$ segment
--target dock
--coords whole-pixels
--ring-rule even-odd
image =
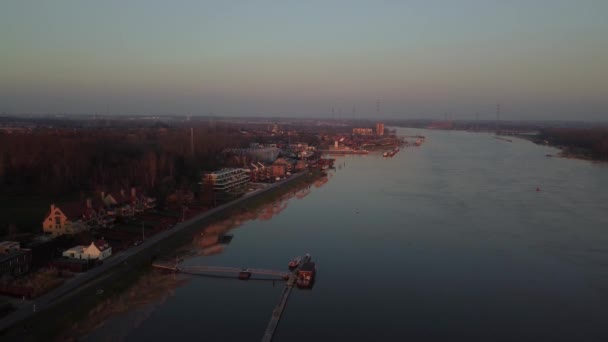
[[[173,264],[161,264],[157,263],[152,265],[153,268],[172,272],[196,275],[206,275],[211,276],[220,274],[233,276],[244,280],[248,279],[253,275],[258,275],[268,277],[277,277],[287,282],[280,296],[279,301],[273,310],[262,339],[263,342],[270,342],[273,338],[281,318],[285,310],[288,299],[295,285],[297,285],[298,277],[302,275],[302,272],[310,272],[310,270],[306,270],[301,267],[304,265],[310,265],[311,256],[307,254],[306,256],[302,257],[299,263],[289,272],[263,269],[230,267],[220,266],[182,266],[177,263]],[[248,274],[244,278],[243,274]]]
[[[195,275],[209,275],[218,274],[233,275],[237,278],[241,272],[248,272],[252,275],[268,276],[275,277],[282,279],[287,279],[290,277],[290,273],[281,271],[262,269],[215,266],[181,266],[173,265],[153,264],[152,267],[162,270]]]
[[[308,255],[303,258],[301,263],[293,270],[281,294],[280,299],[278,303],[275,307],[273,311],[265,332],[262,338],[262,342],[271,342],[275,333],[279,322],[285,309],[288,299],[298,278],[298,273],[300,266],[310,261],[311,257]]]

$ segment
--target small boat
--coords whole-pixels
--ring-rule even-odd
[[[305,262],[302,266],[298,274],[298,278],[295,284],[300,288],[311,288],[314,284],[315,277],[316,273],[316,266],[314,262]]]
[[[302,259],[302,257],[298,256],[291,260],[288,264],[289,269],[293,270],[294,269],[299,265]]]
[[[247,269],[245,269],[238,273],[238,278],[242,280],[246,280],[250,279],[252,275],[250,271]]]

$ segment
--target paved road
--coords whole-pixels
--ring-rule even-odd
[[[117,254],[108,259],[100,266],[85,273],[79,274],[61,286],[34,300],[30,300],[18,306],[17,310],[3,318],[0,322],[0,332],[23,320],[30,318],[36,313],[52,306],[90,286],[94,286],[96,282],[103,279],[102,275],[109,275],[108,270],[121,264],[126,262],[139,253],[151,248],[163,240],[183,230],[199,224],[203,221],[221,212],[234,207],[253,197],[259,196],[288,182],[294,180],[303,176],[307,172],[302,172],[293,175],[288,179],[273,184],[263,189],[246,194],[240,198],[212,209],[200,215],[178,224],[171,229],[166,230],[146,239],[143,243],[139,245]]]

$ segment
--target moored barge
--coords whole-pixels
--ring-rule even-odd
[[[296,283],[299,288],[309,289],[313,287],[315,279],[316,273],[316,264],[313,262],[305,262],[301,267],[298,272],[298,278]]]

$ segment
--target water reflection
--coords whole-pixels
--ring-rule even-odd
[[[333,175],[332,173],[327,173],[322,176],[314,180],[312,184],[304,184],[288,192],[284,193],[274,200],[266,203],[261,203],[257,208],[245,208],[240,212],[233,215],[229,218],[219,222],[214,223],[204,227],[194,235],[192,246],[184,246],[181,251],[183,258],[189,258],[199,256],[203,256],[214,255],[222,252],[224,248],[220,243],[220,239],[232,230],[250,221],[256,220],[263,221],[268,221],[285,210],[288,206],[289,202],[292,198],[303,199],[311,193],[312,187],[319,188],[325,185]]]

